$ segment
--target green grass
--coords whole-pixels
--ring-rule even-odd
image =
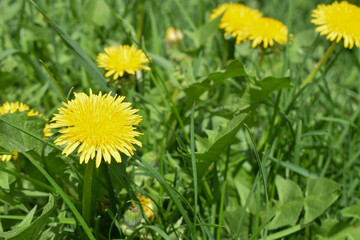
[[[20,1],[1,0],[0,8],[0,102],[22,101],[51,119],[64,100],[73,98],[73,92],[110,92],[124,95],[143,118],[137,130],[144,134],[138,138],[143,144],[130,159],[122,154],[123,162],[108,165],[104,162],[92,172],[92,192],[83,191],[83,186],[89,184],[85,171],[86,165],[79,165],[79,155],[65,156],[61,154],[63,147],[54,145],[53,138],[47,141],[42,139],[43,119],[27,117],[24,113],[0,115],[0,154],[9,154],[9,150],[20,151],[17,161],[0,162],[0,238],[11,239],[196,239],[357,239],[360,234],[359,220],[360,158],[360,120],[359,95],[360,51],[355,47],[351,50],[344,48],[342,41],[337,45],[329,58],[305,87],[301,86],[332,44],[314,31],[316,25],[310,24],[311,12],[319,2],[301,0],[293,1],[242,1],[246,5],[259,10],[266,16],[282,21],[294,36],[291,44],[270,49],[251,48],[250,42],[238,45],[231,39],[225,38],[217,23],[208,21],[211,10],[224,1],[132,1],[128,0]],[[151,59],[151,71],[143,71],[130,83],[122,83],[120,88],[108,83],[104,76],[104,71],[96,66],[96,56],[105,46],[132,44],[144,50]],[[142,217],[142,223],[131,229],[124,221],[124,213],[137,199],[138,192],[150,198],[154,204],[155,221]],[[165,43],[165,32],[170,25],[184,32],[184,41],[172,47]]]

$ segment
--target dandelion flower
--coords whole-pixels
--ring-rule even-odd
[[[38,112],[31,109],[30,108],[29,106],[21,102],[5,102],[0,108],[0,116],[8,113],[12,114],[16,112],[19,112],[28,111],[27,115],[31,117],[32,116],[38,116],[43,117],[43,115]],[[12,159],[16,160],[18,157],[18,152],[16,151],[10,151],[14,154],[12,155],[0,155],[0,159],[3,161],[9,161]]]
[[[252,22],[249,28],[249,39],[252,40],[252,47],[254,48],[262,43],[264,48],[266,48],[269,46],[273,46],[275,42],[282,44],[286,44],[287,40],[288,30],[284,24],[277,20],[271,18],[261,17]]]
[[[147,218],[151,221],[153,221],[155,216],[154,214],[155,206],[151,200],[151,199],[146,197],[139,193],[137,197],[141,204],[143,208],[145,214]]]
[[[45,140],[49,139],[53,134],[50,127],[48,126],[51,126],[47,123],[46,122],[44,129],[43,128],[44,138]]]
[[[246,41],[249,35],[250,25],[251,27],[252,22],[261,17],[262,13],[257,10],[252,9],[241,4],[236,4],[232,3],[230,4],[225,4],[221,5],[213,11],[213,13],[209,18],[214,18],[218,16],[223,13],[224,13],[219,26],[220,29],[224,29],[225,35],[229,34],[236,39],[236,43],[239,44]]]
[[[145,53],[141,50],[136,49],[134,45],[131,46],[127,45],[123,45],[115,48],[115,46],[104,48],[105,53],[99,53],[97,57],[97,62],[99,67],[103,68],[107,71],[104,77],[109,77],[113,75],[113,79],[115,80],[119,77],[123,77],[125,73],[132,74],[134,75],[136,71],[144,69],[145,70],[150,70],[150,67],[142,64],[149,63],[149,59],[146,57]]]
[[[229,3],[225,3],[220,5],[215,9],[213,10],[211,16],[210,14],[210,19],[211,21],[215,19],[225,12],[230,5]]]
[[[178,29],[172,28],[174,27],[169,27],[166,32],[165,38],[166,42],[170,43],[174,43],[181,42],[183,40],[183,36],[182,32]]]
[[[23,103],[19,102],[5,102],[0,108],[0,115],[5,115],[3,114],[11,113],[11,114],[18,111],[20,112],[29,110],[28,114],[26,115],[31,116],[43,116],[37,112],[38,111],[31,110],[29,106]]]
[[[12,160],[10,159],[17,160],[18,156],[18,152],[16,151],[10,151],[14,154],[12,155],[0,155],[0,157],[1,161],[2,161],[6,162]]]
[[[326,39],[338,42],[342,39],[344,39],[344,47],[351,49],[355,45],[356,47],[360,47],[360,8],[357,6],[349,3],[345,1],[339,3],[334,1],[332,4],[328,5],[321,4],[317,6],[317,9],[313,10],[312,15],[315,18],[310,21],[319,26],[314,30],[320,33],[320,35],[326,35]]]
[[[111,93],[102,95],[101,91],[98,95],[92,93],[90,88],[90,94],[80,93],[75,93],[75,98],[67,103],[63,103],[65,107],[58,108],[60,114],[55,114],[51,121],[50,128],[63,128],[58,132],[62,134],[55,140],[55,145],[66,145],[62,153],[68,156],[78,147],[77,153],[80,153],[80,163],[87,162],[96,156],[96,166],[98,168],[103,158],[105,162],[111,163],[111,155],[117,162],[121,162],[121,156],[119,152],[121,152],[128,156],[132,156],[135,149],[133,143],[141,147],[143,144],[134,138],[142,134],[137,132],[134,126],[137,126],[141,120],[141,116],[134,114],[139,111],[130,107],[131,104],[123,101],[125,97],[121,96],[110,96]]]

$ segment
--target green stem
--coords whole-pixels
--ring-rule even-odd
[[[31,163],[34,167],[38,169],[40,173],[44,176],[53,187],[56,191],[61,197],[72,212],[77,220],[84,230],[88,238],[92,240],[95,240],[94,236],[93,236],[89,227],[86,223],[73,203],[69,197],[48,173],[39,165],[35,159],[24,151],[22,152],[21,152]]]
[[[195,102],[192,107],[191,116],[190,132],[191,142],[190,141],[191,149],[191,153],[192,169],[193,173],[194,189],[194,224],[194,239],[197,239],[196,224],[197,221],[196,221],[198,205],[198,188],[197,171],[195,157],[195,149],[194,130],[194,118],[195,106]]]
[[[327,61],[331,55],[335,48],[337,44],[338,43],[334,42],[332,44],[325,53],[321,59],[318,64],[313,70],[307,77],[303,82],[300,87],[301,90],[304,86],[312,81],[316,74],[319,70]]]
[[[91,208],[92,190],[92,184],[93,174],[94,164],[95,160],[90,160],[86,165],[83,183],[82,202],[82,215],[84,219],[87,224],[90,224],[91,218],[91,212],[92,206]]]

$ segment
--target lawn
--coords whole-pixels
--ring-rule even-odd
[[[68,0],[64,1],[26,0],[0,0],[0,160],[0,239],[254,239],[327,240],[360,239],[360,94],[360,7],[358,1],[250,0],[228,2],[211,0],[188,1],[122,0]]]

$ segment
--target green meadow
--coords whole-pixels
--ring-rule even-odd
[[[236,0],[264,17],[278,20],[285,31],[273,44],[265,45],[264,41],[254,46],[255,34],[276,34],[275,25],[254,25],[258,18],[247,23],[236,13],[229,18],[226,10],[211,18],[213,10],[225,2],[216,0],[183,1],[129,0],[67,0],[63,1],[27,0],[0,0],[0,160],[0,218],[0,239],[100,239],[219,239],[360,240],[360,49],[360,9],[358,1],[348,0],[355,13],[338,12],[325,20],[341,24],[339,31],[343,38],[330,38],[315,31],[313,10],[320,4],[330,5],[335,1],[277,0]],[[107,54],[106,47],[133,45],[143,62],[128,62],[123,73],[115,64],[125,64],[121,54],[100,66],[99,54]],[[234,31],[242,23],[247,34],[242,41],[238,41],[242,30]]]

